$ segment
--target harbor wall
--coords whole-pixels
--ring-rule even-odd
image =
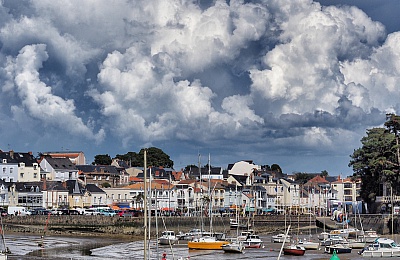
[[[2,218],[5,231],[23,233],[71,235],[99,236],[103,235],[112,236],[141,236],[144,232],[144,219],[139,217],[120,217],[116,216],[112,217],[104,216],[69,216],[65,215],[57,216],[39,216],[7,216]],[[252,220],[252,229],[261,234],[267,234],[277,232],[283,232],[286,226],[291,224],[293,228],[305,228],[315,224],[315,219],[304,216],[286,217],[281,215],[263,216],[255,216]],[[187,232],[191,229],[196,228],[200,228],[203,220],[203,226],[206,231],[210,230],[209,222],[209,218],[172,216],[170,217],[157,217],[157,224],[155,216],[151,218],[151,234],[155,234],[157,226],[159,231],[168,230]],[[237,233],[230,228],[230,217],[215,217],[212,221],[213,232]],[[247,223],[248,218],[241,218],[239,223]]]

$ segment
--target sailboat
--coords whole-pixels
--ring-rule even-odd
[[[212,250],[222,249],[222,245],[226,245],[230,243],[227,241],[223,241],[217,240],[216,236],[211,235],[213,234],[212,229],[212,214],[208,214],[210,215],[210,235],[204,236],[202,236],[191,241],[188,241],[188,248],[191,249]],[[201,203],[201,215],[202,229],[200,230],[203,230],[203,224],[204,226],[203,219],[203,203]],[[200,183],[202,180],[200,163],[199,161]],[[210,155],[208,164],[209,168],[209,176],[211,171],[210,165]],[[203,190],[201,186],[201,195],[203,196],[202,190]],[[210,190],[210,186],[209,189],[209,195],[211,196]],[[212,200],[210,197],[210,203],[212,204]],[[209,207],[212,208],[212,205]],[[210,177],[209,180],[210,182]]]
[[[363,249],[365,246],[366,245],[364,237],[359,235],[358,229],[355,230],[357,230],[355,233],[355,238],[350,238],[348,239],[349,245],[351,248],[356,249]],[[356,228],[357,222],[357,213],[359,214],[359,211],[357,206],[355,213],[355,217],[354,222]],[[362,227],[361,217],[359,216],[361,230],[360,234],[363,234],[363,225]]]
[[[309,240],[304,239],[301,241],[299,241],[299,244],[305,248],[307,250],[318,250],[319,246],[319,243],[317,242],[313,242],[311,239],[312,235],[311,228],[311,220],[312,212],[311,214],[311,209],[310,207],[309,222]]]
[[[229,244],[223,245],[222,248],[226,253],[243,253],[245,247],[239,237],[239,225],[237,225],[236,228],[236,238],[232,240]],[[237,200],[237,182],[236,185],[235,201],[236,209],[236,219],[238,219]]]

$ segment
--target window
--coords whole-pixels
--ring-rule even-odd
[[[20,178],[24,179],[22,178],[24,178],[24,173],[22,171],[20,174]]]
[[[6,168],[4,166],[3,168],[3,172],[5,175],[6,171]]]
[[[10,168],[10,173],[13,173],[13,168]]]
[[[37,178],[37,173],[34,173],[34,178]]]

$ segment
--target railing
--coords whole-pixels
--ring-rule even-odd
[[[376,202],[386,203],[390,203],[392,202],[392,198],[393,198],[393,202],[400,202],[400,196],[396,196],[398,195],[394,196],[377,196],[376,198]]]

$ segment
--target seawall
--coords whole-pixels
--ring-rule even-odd
[[[116,216],[112,217],[104,216],[65,216],[67,215],[55,216],[8,216],[2,218],[5,232],[9,232],[45,234],[96,236],[100,236],[104,235],[111,236],[142,236],[144,232],[144,219],[139,217],[120,217]],[[292,224],[292,228],[305,228],[315,224],[315,219],[304,216],[294,216],[290,217],[280,216],[256,216],[250,222],[253,224],[252,229],[261,234],[267,234],[277,232],[283,232],[286,225]],[[194,228],[200,228],[202,220],[200,217],[157,217],[158,231],[170,230],[186,232]],[[214,232],[237,233],[230,228],[230,217],[216,217],[212,219]],[[156,226],[156,219],[153,215],[151,218],[151,233],[155,236]],[[209,218],[203,217],[204,230],[209,230]],[[241,218],[240,223],[247,223],[248,218]]]

